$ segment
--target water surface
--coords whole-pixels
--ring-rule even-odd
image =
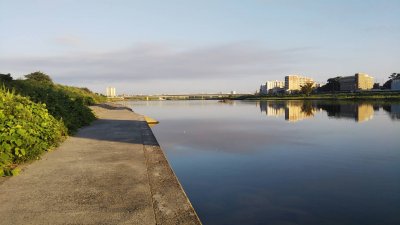
[[[400,104],[390,103],[367,103],[316,101],[284,101],[254,102],[236,101],[228,104],[215,101],[156,101],[152,102],[124,102],[136,112],[150,116],[160,121],[158,125],[152,128],[172,167],[204,224],[267,224],[280,225],[299,224],[303,225],[340,224],[400,224]]]

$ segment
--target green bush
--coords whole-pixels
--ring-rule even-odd
[[[62,120],[54,118],[48,111],[45,104],[34,103],[27,98],[8,91],[4,87],[0,89],[0,175],[13,175],[17,173],[19,169],[14,169],[15,164],[36,158],[49,149],[57,145],[63,138],[66,135],[67,131]]]
[[[67,127],[69,134],[73,134],[77,129],[90,123],[96,119],[94,115],[88,106],[96,103],[102,100],[100,96],[97,98],[95,94],[79,88],[57,85],[45,82],[40,82],[33,80],[16,80],[11,82],[5,83],[8,88],[23,96],[29,97],[29,99],[36,103],[44,103],[46,106],[50,114],[57,119],[62,119]]]

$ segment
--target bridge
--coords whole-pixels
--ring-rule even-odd
[[[201,93],[199,94],[171,94],[151,95],[139,95],[125,96],[121,96],[125,99],[130,99],[161,100],[190,100],[199,99],[197,100],[206,99],[218,99],[229,98],[233,98],[245,95],[249,95],[247,94],[237,94],[217,93]]]

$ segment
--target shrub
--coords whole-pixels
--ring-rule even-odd
[[[63,138],[66,135],[67,131],[62,120],[58,120],[49,114],[45,104],[34,103],[27,98],[8,91],[4,87],[0,89],[0,175],[8,175],[15,174],[18,170],[14,169],[14,165],[18,163],[37,158],[44,152],[58,144]]]
[[[13,89],[17,93],[23,96],[29,97],[29,99],[36,103],[44,103],[46,106],[50,114],[57,119],[62,119],[67,127],[69,134],[73,134],[77,129],[90,123],[95,120],[95,116],[87,105],[93,104],[97,102],[90,94],[83,94],[84,90],[77,88],[51,84],[52,83],[46,83],[29,80],[16,80],[6,84],[9,89]]]
[[[25,78],[30,81],[40,82],[42,83],[53,84],[53,82],[51,78],[46,74],[42,72],[38,71],[32,73],[31,74],[25,75]]]

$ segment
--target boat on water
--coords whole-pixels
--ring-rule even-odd
[[[217,102],[224,103],[233,103],[233,100],[229,99],[222,99]]]

